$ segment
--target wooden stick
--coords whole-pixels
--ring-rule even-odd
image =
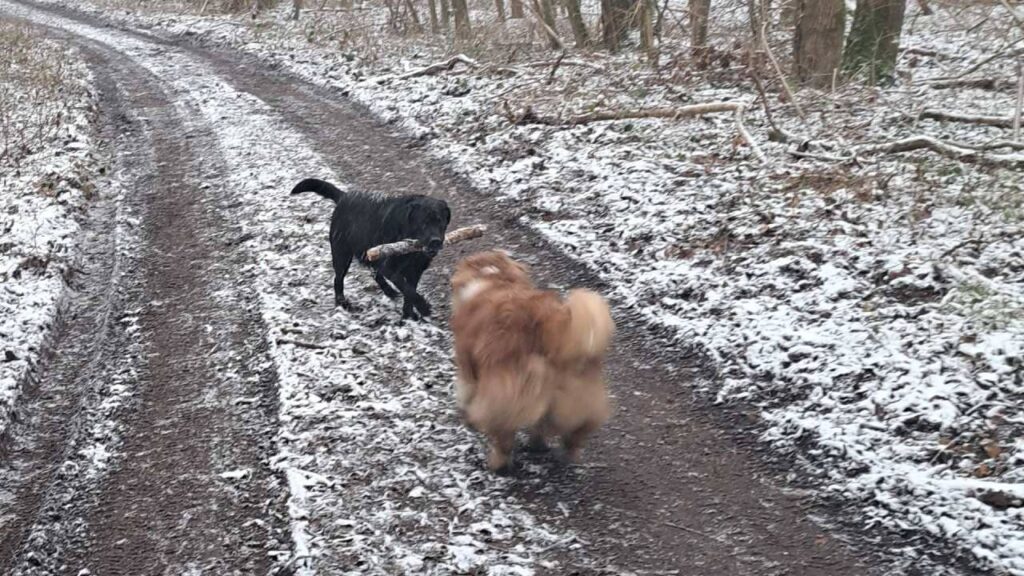
[[[418,240],[408,239],[398,242],[385,244],[368,249],[365,254],[365,261],[372,262],[385,258],[424,250],[422,245]],[[446,234],[444,241],[445,247],[462,241],[481,237],[487,229],[485,225],[476,225],[457,229]]]

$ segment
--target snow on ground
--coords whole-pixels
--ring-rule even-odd
[[[836,164],[792,158],[784,146],[766,142],[767,126],[743,68],[725,66],[701,73],[680,64],[673,85],[657,79],[629,56],[587,56],[608,72],[565,64],[548,84],[549,66],[528,66],[551,56],[526,50],[505,67],[403,79],[398,75],[442,58],[444,49],[415,41],[383,40],[364,30],[355,40],[346,33],[329,34],[332,20],[287,22],[285,8],[258,19],[109,13],[124,23],[247,51],[276,67],[343,91],[424,142],[425,146],[611,282],[620,301],[643,312],[651,322],[675,328],[681,346],[698,346],[720,370],[708,391],[724,403],[751,403],[761,408],[765,441],[802,464],[794,474],[816,476],[828,496],[860,506],[865,524],[943,538],[986,565],[1024,575],[1024,511],[1018,486],[1024,479],[1022,351],[1024,347],[1024,211],[1020,172],[954,162],[926,152]],[[1009,136],[1003,129],[917,120],[916,113],[927,108],[1005,116],[1012,107],[1012,91],[932,89],[924,81],[966,70],[999,49],[1005,19],[988,17],[992,7],[965,9],[943,5],[939,16],[909,18],[899,85],[882,91],[843,86],[836,94],[801,93],[806,123],[772,97],[775,117],[791,132],[847,142],[878,142],[920,133],[977,144]],[[302,306],[322,305],[322,287],[315,281],[308,287],[264,288],[266,313],[282,372],[283,415],[297,446],[322,446],[316,452],[285,456],[297,470],[350,463],[345,472],[358,477],[359,458],[399,461],[393,454],[345,454],[363,447],[361,417],[407,423],[439,399],[406,385],[398,395],[367,385],[358,374],[374,366],[365,341],[342,337]],[[733,99],[752,104],[746,122],[769,155],[769,164],[759,165],[746,147],[735,142],[732,117],[714,116],[682,121],[630,120],[566,128],[509,125],[502,107],[554,115],[613,106],[635,108]],[[313,529],[339,550],[410,550],[411,566],[431,552],[387,539],[382,528],[343,523]],[[388,329],[372,347],[395,345],[396,354],[417,354],[444,341],[427,327]],[[427,485],[415,491],[417,473],[444,460],[417,463],[412,456],[393,476],[410,495],[450,498],[460,510],[459,488]],[[331,482],[353,482],[351,478],[294,473],[293,486],[308,513]],[[297,263],[312,227],[277,237],[278,270],[307,270]],[[316,381],[323,370],[341,366],[361,368],[342,386]],[[384,507],[386,522],[429,523],[410,508],[394,515]],[[999,58],[972,74],[1012,79]],[[288,338],[332,341],[330,351],[287,344]],[[419,377],[423,387],[448,380],[446,367]],[[244,164],[277,190],[283,176]],[[358,510],[372,500],[325,504]],[[447,559],[471,558],[448,543]],[[318,417],[336,427],[325,440]],[[355,413],[346,396],[361,399]],[[462,478],[472,487],[471,466]],[[465,464],[464,455],[444,464]]]
[[[30,375],[60,308],[66,288],[66,277],[75,267],[78,220],[93,191],[92,179],[97,165],[92,124],[95,119],[95,94],[90,73],[72,48],[42,36],[21,24],[0,20],[0,41],[5,53],[0,62],[0,434],[5,430],[22,385]]]
[[[294,549],[278,558],[302,573],[445,574],[483,571],[497,575],[528,575],[556,565],[548,557],[555,544],[571,546],[572,533],[538,522],[509,491],[510,482],[486,472],[479,443],[457,418],[451,398],[452,369],[447,331],[429,324],[397,324],[400,307],[382,297],[368,273],[355,271],[348,276],[350,295],[367,310],[355,317],[333,308],[326,240],[331,204],[317,197],[291,197],[286,191],[308,174],[332,175],[331,169],[308,146],[302,135],[279,120],[264,102],[236,91],[185,51],[156,46],[127,35],[28,12],[1,0],[4,9],[112,46],[167,82],[181,111],[199,110],[207,123],[216,128],[218,150],[230,172],[206,188],[232,204],[232,218],[243,223],[242,239],[252,249],[253,263],[246,273],[258,293],[279,380],[281,425],[274,465],[287,481]],[[426,294],[435,302],[446,295]],[[344,183],[343,173],[330,179]]]

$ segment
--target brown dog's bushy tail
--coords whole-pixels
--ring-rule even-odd
[[[314,192],[323,197],[332,200],[336,203],[340,200],[344,193],[339,189],[333,185],[325,181],[313,178],[309,178],[301,181],[290,191],[292,195],[310,191]]]
[[[549,324],[547,340],[552,358],[560,362],[571,362],[588,360],[602,357],[609,347],[615,328],[608,303],[602,296],[589,290],[577,289],[569,292],[564,303],[568,313],[567,324]]]

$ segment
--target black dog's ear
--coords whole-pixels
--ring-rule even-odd
[[[451,222],[451,215],[452,217],[451,211],[446,201],[443,203],[444,209],[444,211],[446,219],[446,225],[450,224]]]

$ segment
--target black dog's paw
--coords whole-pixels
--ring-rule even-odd
[[[432,306],[421,296],[416,299],[415,303],[415,307],[419,314],[424,317],[428,317],[432,315]]]
[[[420,315],[414,307],[408,306],[403,307],[402,319],[403,321],[407,320],[418,321],[422,319]]]
[[[352,313],[359,312],[360,308],[345,297],[335,297],[335,305],[343,309],[348,312]]]

